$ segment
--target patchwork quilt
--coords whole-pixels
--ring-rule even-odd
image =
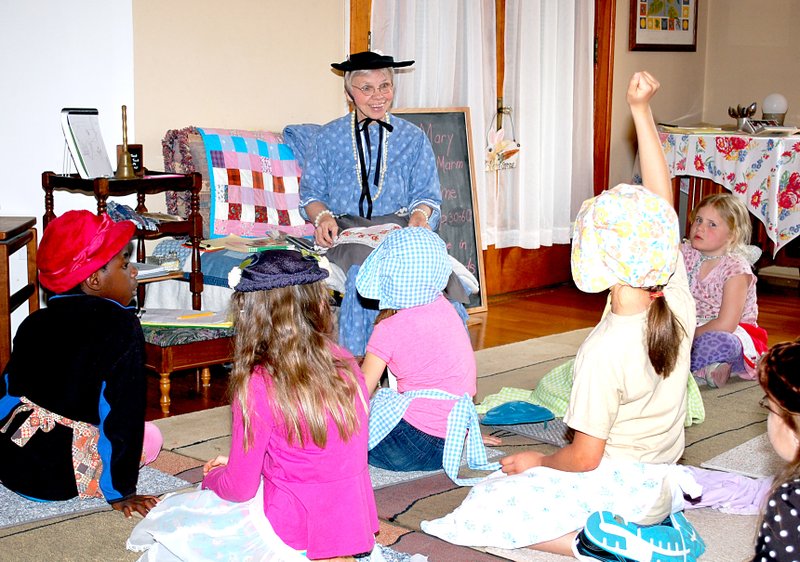
[[[305,222],[298,211],[300,168],[291,150],[279,135],[265,131],[241,131],[207,128],[198,130],[203,140],[208,164],[210,189],[209,234],[211,238],[234,234],[245,236],[263,236],[268,232],[276,229],[296,235],[313,234],[313,226]]]

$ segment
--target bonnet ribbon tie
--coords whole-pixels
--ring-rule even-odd
[[[356,140],[358,155],[361,171],[361,177],[362,189],[359,201],[359,215],[364,218],[371,219],[372,209],[373,204],[368,179],[368,171],[361,139],[362,132],[367,153],[371,153],[371,141],[369,131],[369,124],[375,121],[379,126],[379,140],[375,171],[372,184],[378,188],[380,180],[380,171],[383,157],[382,152],[384,129],[389,132],[393,132],[393,125],[381,120],[366,118],[360,123],[355,123],[356,135]],[[364,210],[364,204],[365,200],[367,205],[367,211]]]

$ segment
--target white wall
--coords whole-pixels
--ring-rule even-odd
[[[0,182],[0,216],[35,216],[40,237],[45,201],[40,179],[43,171],[63,171],[64,139],[60,125],[60,110],[64,107],[97,107],[100,113],[104,139],[110,154],[115,154],[115,145],[121,141],[121,105],[126,104],[131,108],[133,101],[133,50],[131,0],[29,0],[23,1],[3,0],[0,4],[0,71],[4,87],[0,89],[0,167],[3,176]],[[59,192],[55,199],[56,213],[79,208],[95,209],[94,200],[88,197]],[[20,251],[12,257],[11,272],[14,291],[23,285],[25,252]],[[27,315],[27,306],[23,305],[11,316],[14,327]],[[129,134],[134,122],[129,110]]]
[[[325,122],[347,112],[341,78],[331,72],[329,63],[343,59],[348,51],[350,0],[305,0],[287,3],[280,0],[229,0],[223,5],[214,0],[0,0],[0,72],[4,87],[0,91],[0,171],[0,215],[36,216],[40,238],[44,201],[40,175],[45,171],[63,172],[64,140],[60,125],[60,110],[65,107],[94,107],[99,110],[103,137],[115,169],[115,145],[121,142],[121,105],[127,105],[129,142],[143,143],[146,167],[163,170],[160,141],[167,129],[192,125],[209,127],[281,130],[286,123]],[[56,191],[55,214],[72,209],[96,209],[93,198]],[[25,251],[13,255],[11,270],[14,290],[24,285]],[[164,210],[163,197],[147,198],[151,210]],[[28,311],[24,305],[11,316],[14,329]],[[118,200],[135,207],[135,196]]]
[[[619,183],[631,181],[636,151],[635,132],[626,99],[626,92],[630,77],[635,71],[648,70],[661,82],[661,88],[651,104],[656,121],[689,123],[702,121],[706,57],[708,10],[709,0],[703,0],[698,5],[697,51],[693,52],[628,51],[630,2],[617,0],[616,7],[612,107],[612,117],[609,174],[609,188]]]
[[[341,77],[332,72],[330,63],[342,60],[348,53],[349,0],[302,0],[298,2],[279,0],[227,0],[224,5],[215,0],[133,0],[136,115],[136,142],[143,144],[145,165],[150,169],[163,170],[161,141],[167,130],[190,126],[281,131],[285,125],[296,123],[325,123],[347,112]],[[154,204],[164,205],[164,198],[153,197]],[[148,201],[149,210],[158,210]]]
[[[641,69],[649,70],[661,81],[662,87],[652,103],[655,118],[660,121],[687,124],[703,122],[719,125],[734,125],[733,120],[726,115],[728,106],[744,105],[755,101],[760,105],[756,116],[761,117],[761,102],[768,93],[778,92],[787,97],[789,104],[786,125],[800,126],[800,65],[794,46],[796,31],[800,25],[800,3],[796,0],[703,0],[699,3],[697,52],[632,52],[628,50],[628,28],[630,3],[616,0],[616,30],[614,59],[610,169],[610,185],[629,180],[635,154],[635,136],[625,100],[625,92],[630,74]]]
[[[784,95],[789,103],[785,125],[800,126],[800,68],[796,48],[797,31],[800,26],[800,3],[796,0],[737,0],[734,10],[723,0],[712,0],[709,8],[708,39],[703,117],[705,121],[731,125],[735,122],[727,114],[727,107],[748,104],[754,101],[758,104],[757,118],[762,116],[762,100],[770,93],[777,92]]]
[[[4,176],[0,186],[0,215],[33,215],[40,222],[45,208],[40,174],[46,170],[62,172],[64,140],[60,125],[60,110],[64,107],[97,107],[100,113],[103,136],[110,155],[121,140],[121,104],[129,105],[129,134],[132,126],[131,109],[133,102],[133,56],[131,0],[70,0],[30,0],[23,2],[3,0],[0,13],[0,66],[6,87],[0,90],[0,166]],[[68,206],[76,208],[94,208],[90,198],[61,193],[64,206],[57,198],[56,209],[59,214]]]

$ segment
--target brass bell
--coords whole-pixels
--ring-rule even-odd
[[[136,177],[134,169],[131,155],[128,148],[127,135],[127,110],[126,105],[122,105],[122,114],[123,142],[122,149],[118,157],[117,169],[115,174],[115,178],[120,179],[133,179]]]

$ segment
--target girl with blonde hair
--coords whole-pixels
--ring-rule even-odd
[[[744,203],[731,193],[706,196],[690,214],[691,225],[688,240],[684,241],[681,248],[689,278],[690,288],[697,307],[697,327],[691,353],[691,370],[697,382],[714,387],[724,386],[732,373],[749,380],[756,379],[755,365],[758,358],[767,348],[767,332],[757,325],[756,277],[752,269],[748,255],[748,246],[751,236],[750,216]]]
[[[149,525],[151,536],[181,560],[214,559],[226,554],[243,559],[250,555],[261,560],[337,560],[374,551],[378,521],[367,461],[368,417],[364,377],[352,356],[332,341],[333,318],[323,280],[329,274],[314,260],[292,250],[271,250],[257,254],[230,272],[229,285],[235,290],[231,306],[235,327],[234,362],[230,385],[232,400],[232,432],[229,456],[218,456],[204,464],[203,490],[162,500]]]

